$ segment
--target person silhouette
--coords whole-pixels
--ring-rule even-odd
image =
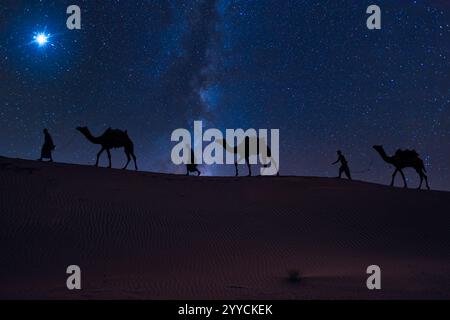
[[[55,148],[52,137],[51,136],[48,131],[48,129],[44,129],[43,131],[44,135],[44,143],[41,150],[41,157],[37,160],[41,161],[44,159],[51,159],[48,161],[53,162],[52,153],[52,152]]]
[[[197,167],[197,164],[195,164],[195,158],[193,149],[191,148],[189,163],[187,164],[186,165],[186,170],[187,168],[186,175],[189,175],[190,172],[197,172],[197,176],[200,176],[201,174]]]
[[[337,150],[338,158],[335,162],[332,163],[332,165],[336,164],[340,161],[341,165],[339,169],[339,174],[338,178],[341,178],[343,172],[345,174],[349,180],[352,180],[349,167],[346,158],[345,158],[340,150]]]

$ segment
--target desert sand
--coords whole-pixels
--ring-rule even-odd
[[[450,192],[408,190],[363,182],[314,177],[191,177],[120,170],[68,164],[48,163],[0,157],[0,298],[6,299],[450,299]],[[79,265],[82,271],[82,290],[69,291],[66,287],[66,267],[73,264]],[[366,267],[373,264],[379,265],[382,272],[382,290],[368,290],[366,286]],[[291,269],[300,272],[300,282],[287,281]]]

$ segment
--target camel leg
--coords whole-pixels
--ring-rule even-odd
[[[420,181],[419,185],[417,189],[418,189],[420,190],[422,186],[423,180],[423,174],[421,170],[416,170],[419,175],[420,179]]]
[[[197,169],[196,168],[197,175],[200,176],[201,174],[201,172]]]
[[[429,189],[430,191],[430,187],[429,187],[427,175],[424,173],[422,173],[425,180],[426,186],[428,191]]]
[[[104,152],[105,148],[103,148],[98,152],[95,166],[98,166],[100,155]]]
[[[277,163],[272,159],[274,158],[271,158],[271,162],[273,162],[276,170],[277,172],[276,176],[277,176],[281,175],[279,173],[279,166],[278,168]]]
[[[392,178],[390,186],[393,187],[394,185],[394,183],[395,177],[398,171],[397,167],[392,175]]]
[[[403,179],[404,184],[404,188],[407,188],[407,184],[405,176],[402,170],[400,169],[399,171]]]
[[[238,165],[236,161],[235,164],[235,176],[238,176]]]
[[[248,168],[248,176],[251,176],[252,175],[251,170],[251,166],[249,160],[249,158],[246,158],[246,160]]]
[[[122,169],[124,170],[128,167],[130,160],[131,162],[131,157],[129,152],[125,152],[127,157],[127,161],[125,165]]]
[[[113,167],[112,166],[111,156],[110,149],[105,150],[107,151],[108,158],[109,162],[109,168]]]
[[[428,178],[426,174],[424,172],[423,176],[425,179],[425,183],[427,186],[427,190],[430,190],[430,185],[428,183]]]
[[[136,157],[134,153],[130,154],[132,155],[135,167],[136,172],[138,169]]]
[[[276,176],[279,176],[279,169],[276,162],[275,162],[273,158],[271,158],[271,164],[272,162],[277,172]]]

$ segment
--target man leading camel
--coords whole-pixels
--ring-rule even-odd
[[[346,159],[340,150],[337,151],[338,157],[338,159],[334,162],[332,163],[333,165],[338,163],[339,161],[341,164],[341,165],[339,169],[339,174],[338,178],[341,178],[343,172],[345,174],[349,180],[352,180],[348,163]]]

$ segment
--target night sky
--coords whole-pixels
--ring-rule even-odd
[[[127,129],[134,142],[140,170],[185,173],[185,168],[171,164],[170,152],[174,144],[169,138],[175,128],[193,129],[193,120],[203,120],[206,128],[280,128],[280,171],[281,175],[336,176],[338,167],[330,164],[337,159],[336,149],[343,150],[356,179],[388,184],[393,170],[370,146],[382,143],[389,155],[399,148],[415,148],[426,162],[431,188],[450,190],[450,4],[447,0],[387,1],[337,1],[267,0],[147,1],[44,1],[1,0],[0,8],[0,156],[38,159],[43,140],[42,129],[48,128],[56,144],[55,161],[92,165],[99,147],[89,143],[74,127],[87,125],[96,136],[109,127]],[[366,8],[373,3],[382,8],[382,30],[371,31],[366,28]],[[82,30],[68,30],[66,8],[72,4],[80,5],[82,12]],[[206,175],[234,175],[234,166],[203,166],[199,168]],[[40,48],[32,37],[39,32],[50,34],[49,42]],[[113,153],[113,164],[120,168],[126,160],[122,150]],[[405,169],[412,186],[417,187],[417,175],[413,169]],[[100,163],[107,165],[106,152]],[[247,174],[245,166],[241,166],[242,174]],[[402,185],[399,174],[397,184]]]

